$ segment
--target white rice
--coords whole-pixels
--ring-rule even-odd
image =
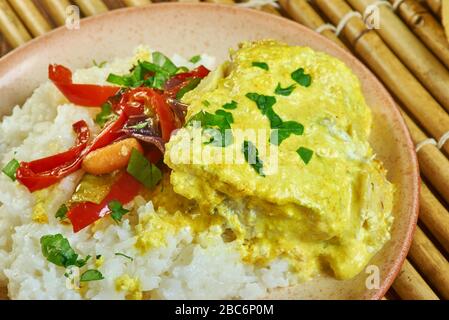
[[[8,294],[10,299],[124,299],[130,296],[129,289],[117,290],[116,282],[119,277],[127,277],[139,285],[138,290],[146,292],[144,298],[161,299],[224,299],[237,298],[250,299],[265,296],[272,288],[289,286],[292,282],[286,261],[276,261],[266,268],[257,268],[243,263],[237,250],[232,243],[225,243],[220,235],[221,231],[213,228],[199,235],[193,235],[189,228],[185,228],[176,233],[167,233],[165,246],[155,248],[143,254],[135,246],[137,233],[126,218],[120,225],[102,221],[93,231],[91,227],[74,235],[71,227],[60,223],[54,217],[55,212],[71,195],[80,177],[80,173],[76,173],[63,180],[60,184],[41,193],[30,194],[25,187],[1,174],[0,179],[0,285],[8,286]],[[22,107],[16,106],[11,115],[4,117],[0,123],[0,166],[2,167],[13,158],[23,161],[32,160],[66,150],[72,146],[75,139],[72,129],[73,122],[83,119],[87,122],[92,132],[97,133],[99,129],[92,120],[99,109],[77,107],[68,102],[49,81],[38,88]],[[102,255],[104,262],[98,269],[106,279],[89,283],[86,290],[76,290],[66,286],[65,269],[48,262],[41,252],[40,238],[45,234],[63,234],[69,241],[72,247],[81,257]],[[95,67],[77,71],[74,75],[74,82],[103,84],[109,73],[125,74],[136,60],[148,59],[150,55],[149,49],[142,47],[137,49],[135,58],[117,60],[102,67]],[[45,198],[45,208],[49,221],[45,224],[33,222],[33,206]],[[135,201],[139,217],[155,214],[152,203],[141,204]],[[213,68],[214,58],[204,55],[199,63]],[[177,65],[195,66],[183,58],[177,55],[173,59]],[[125,253],[134,260],[127,259],[114,253]],[[93,259],[87,264],[94,269]]]

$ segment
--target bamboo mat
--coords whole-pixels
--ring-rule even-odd
[[[292,19],[320,33],[356,55],[380,78],[395,98],[403,113],[415,144],[419,147],[418,155],[423,183],[422,188],[419,223],[408,257],[385,299],[449,299],[449,141],[443,144],[442,137],[449,129],[449,44],[442,28],[441,15],[442,0],[278,0],[252,0],[247,6]],[[65,23],[67,7],[73,4],[79,6],[82,17],[94,15],[126,6],[150,5],[151,0],[0,0],[0,57],[29,40]],[[373,30],[367,28],[368,23],[374,24],[377,12],[380,18],[380,28]],[[235,6],[234,0],[206,0]],[[367,14],[366,8],[374,4],[377,10]],[[180,0],[194,2],[199,0]]]

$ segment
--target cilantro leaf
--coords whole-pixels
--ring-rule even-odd
[[[279,82],[275,90],[275,94],[284,96],[288,96],[293,92],[296,87],[294,84],[291,85],[285,88],[282,88],[280,83]]]
[[[245,140],[243,144],[242,151],[244,155],[246,162],[251,165],[251,166],[257,173],[263,177],[265,177],[265,175],[263,172],[263,161],[259,158],[257,149],[253,143]]]
[[[222,107],[223,109],[232,110],[236,109],[237,107],[237,102],[233,100],[232,102],[224,104]]]
[[[112,200],[114,201],[109,202],[108,207],[111,211],[110,216],[111,214],[112,219],[114,219],[117,223],[120,222],[121,222],[122,218],[125,214],[129,213],[129,210],[123,208],[123,207],[122,203],[116,200]]]
[[[233,121],[232,114],[230,114],[231,116],[218,113],[219,114],[214,114],[203,111],[200,112],[192,116],[187,124],[190,125],[194,122],[199,122],[202,128],[204,128],[204,132],[210,136],[210,140],[207,144],[219,147],[226,147],[233,143],[233,138],[232,134],[229,134],[231,128],[229,120]],[[222,112],[226,112],[223,109]]]
[[[57,211],[55,215],[55,217],[61,220],[63,220],[65,219],[68,212],[68,209],[66,205],[64,203]]]
[[[75,252],[70,245],[69,241],[61,234],[56,234],[54,235],[46,235],[41,237],[40,241],[42,252],[49,262],[62,267],[75,266],[81,267],[85,265],[90,256],[88,256],[84,259],[78,260],[78,256]]]
[[[279,127],[275,128],[275,132],[274,130],[271,135],[270,142],[275,145],[279,145],[292,134],[297,135],[302,135],[304,131],[304,126],[301,124],[297,122],[293,121],[287,121],[282,123]],[[277,135],[277,140],[276,137],[276,133]]]
[[[247,93],[246,97],[255,102],[257,106],[261,111],[263,115],[267,116],[270,122],[271,126],[271,128],[275,128],[279,127],[282,123],[282,119],[274,112],[273,107],[276,102],[276,98],[272,96],[268,96],[262,95],[255,93]]]
[[[215,114],[218,115],[225,117],[227,122],[230,124],[234,123],[234,119],[232,113],[219,109],[220,110],[216,110]]]
[[[16,159],[12,159],[12,160],[8,162],[4,168],[3,167],[2,172],[6,175],[13,181],[17,180],[16,179],[16,173],[20,166],[20,164]]]
[[[312,158],[314,152],[313,151],[309,149],[304,147],[300,147],[297,151],[298,154],[306,165],[309,163]]]
[[[85,282],[94,281],[103,280],[104,278],[101,272],[95,269],[90,269],[86,271],[80,276],[80,282]]]
[[[203,102],[202,100],[202,105],[206,107],[209,107],[210,106],[210,102],[208,100],[204,100]]]
[[[309,74],[305,74],[305,72],[303,68],[299,68],[299,69],[295,71],[291,74],[291,78],[299,84],[304,87],[308,87],[310,86],[312,82],[312,78]]]
[[[269,69],[269,67],[267,63],[263,62],[252,62],[252,66],[255,67],[257,67],[268,71]]]

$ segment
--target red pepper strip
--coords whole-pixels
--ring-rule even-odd
[[[24,185],[32,192],[46,188],[58,182],[63,178],[80,169],[82,161],[87,154],[97,149],[107,145],[119,138],[123,134],[118,131],[122,129],[127,119],[126,115],[121,114],[117,120],[106,127],[96,138],[90,145],[86,147],[89,137],[88,135],[82,146],[78,145],[66,152],[46,158],[45,158],[28,163],[22,162],[16,174],[17,180]],[[83,139],[86,129],[81,129],[80,134]],[[77,122],[74,126],[75,131],[79,126]],[[74,148],[79,153],[71,152]],[[79,121],[84,123],[87,128],[87,124],[83,121]],[[77,140],[81,140],[79,136]]]
[[[171,98],[175,97],[179,90],[189,83],[193,78],[203,78],[207,76],[210,72],[208,69],[203,66],[199,66],[199,67],[189,72],[183,73],[178,74],[169,79],[166,83],[164,87],[165,90],[164,95]]]
[[[170,107],[163,96],[153,89],[145,87],[139,87],[126,92],[118,105],[114,106],[115,111],[118,113],[124,113],[128,115],[136,115],[144,113],[144,106],[147,106],[153,109],[158,116],[161,130],[162,139],[166,142],[170,139],[171,133],[177,128],[175,119]]]
[[[83,119],[73,124],[73,128],[77,136],[76,145],[67,151],[45,158],[29,162],[22,162],[16,174],[17,180],[27,187],[32,192],[49,186],[55,183],[61,178],[57,176],[61,174],[57,169],[62,167],[75,158],[79,157],[82,152],[85,148],[90,137],[90,133],[87,124]]]
[[[110,202],[115,200],[125,204],[133,200],[140,190],[141,184],[126,172],[121,175],[121,176],[117,182],[113,184],[109,193],[104,200],[100,204],[96,204],[89,202],[84,202],[76,205],[71,208],[67,215],[71,222],[75,233],[81,230],[110,213],[108,205]]]
[[[49,65],[49,78],[69,101],[77,105],[84,106],[99,107],[109,100],[108,99],[116,94],[120,89],[119,87],[111,86],[105,86],[85,84],[73,84],[72,79],[72,72],[67,68],[61,65]]]

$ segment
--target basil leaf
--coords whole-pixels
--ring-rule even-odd
[[[222,107],[223,108],[229,110],[233,110],[237,108],[237,102],[233,100],[232,102],[224,104]]]
[[[84,260],[82,259],[78,260],[78,256],[75,252],[70,245],[69,241],[61,234],[56,234],[54,235],[46,235],[41,237],[40,241],[42,253],[47,260],[52,263],[59,266],[65,267],[72,266],[76,266],[81,267],[85,265],[90,256],[87,256]]]
[[[94,281],[103,280],[104,278],[101,272],[97,270],[93,269],[90,269],[86,271],[80,276],[80,282],[85,282]]]
[[[125,214],[129,213],[129,210],[123,208],[123,207],[122,203],[116,200],[112,200],[114,201],[109,202],[108,207],[111,211],[110,216],[111,214],[112,219],[118,223],[119,222],[121,222],[122,218]]]
[[[299,68],[299,69],[295,71],[291,74],[291,78],[299,84],[304,87],[308,87],[310,86],[312,82],[312,78],[309,74],[305,74],[304,70],[303,68]]]
[[[276,102],[276,98],[272,96],[268,96],[262,95],[255,93],[247,93],[246,97],[255,102],[257,106],[261,111],[263,115],[267,116],[270,122],[271,128],[275,128],[279,127],[282,123],[282,119],[274,112],[273,107]]]
[[[55,215],[55,217],[61,220],[63,220],[65,219],[68,212],[68,208],[64,203],[57,211]]]
[[[102,127],[109,121],[116,118],[117,116],[113,111],[110,103],[104,103],[101,108],[101,112],[96,115],[95,122]]]
[[[168,58],[166,56],[159,52],[153,52],[152,55],[153,62],[154,64],[159,66],[165,71],[171,75],[175,75],[178,70],[178,67]]]
[[[201,59],[201,56],[200,55],[196,55],[192,57],[189,59],[189,63],[190,62],[194,64],[198,63]]]
[[[282,88],[280,83],[279,82],[275,90],[275,94],[284,96],[288,96],[293,92],[296,87],[294,84],[291,85],[285,88]]]
[[[267,63],[263,62],[252,62],[252,66],[255,67],[257,67],[268,71],[269,69],[269,67]]]
[[[243,144],[242,151],[244,155],[246,162],[250,164],[251,166],[257,173],[263,177],[265,177],[265,175],[263,172],[263,161],[259,159],[258,152],[257,148],[255,146],[252,142],[248,141],[245,140]]]
[[[20,163],[15,159],[10,160],[2,170],[3,173],[9,177],[12,181],[16,181],[16,173],[19,167],[20,167]]]
[[[194,78],[186,85],[179,90],[176,96],[177,101],[178,100],[181,100],[186,93],[196,88],[200,82],[202,80],[199,78]]]
[[[304,147],[300,147],[297,151],[298,154],[306,165],[311,161],[312,157],[314,152],[313,151],[309,149]]]
[[[143,184],[146,188],[150,189],[157,185],[157,183],[162,179],[162,174],[159,168],[149,162],[140,152],[135,149],[132,149],[131,156],[128,164],[127,171],[130,174],[137,180]]]
[[[301,124],[297,122],[293,121],[286,121],[281,124],[278,128],[275,128],[276,131],[273,131],[271,135],[270,142],[275,145],[279,145],[292,134],[297,135],[302,135],[304,131],[304,126]],[[277,134],[277,140],[275,137],[276,132]]]
[[[115,252],[115,256],[121,256],[126,258],[132,261],[134,260],[133,258],[129,256],[122,253],[117,252],[116,254]]]

